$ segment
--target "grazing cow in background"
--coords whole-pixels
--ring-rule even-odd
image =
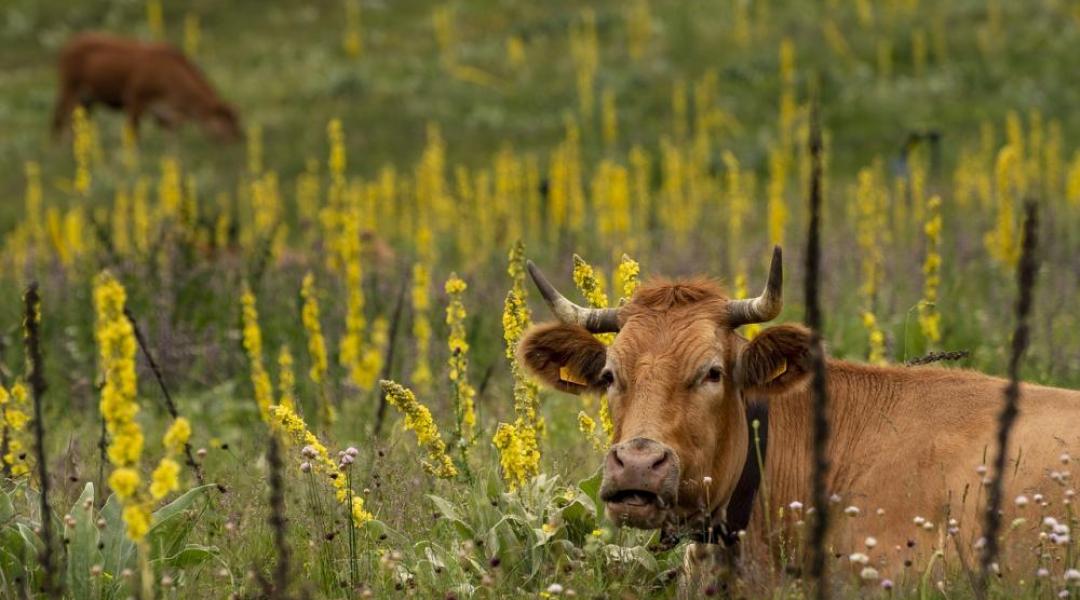
[[[219,97],[200,70],[178,50],[166,44],[145,42],[98,33],[85,33],[74,36],[62,49],[59,60],[60,85],[52,125],[54,135],[59,135],[67,125],[72,111],[80,103],[88,109],[98,103],[126,112],[131,129],[137,134],[141,117],[148,112],[165,128],[172,129],[186,121],[198,121],[211,136],[223,141],[238,141],[243,135],[236,111]]]
[[[781,250],[776,247],[765,292],[758,298],[732,301],[710,280],[657,281],[639,288],[629,303],[615,309],[584,309],[563,297],[531,262],[527,268],[559,322],[534,326],[520,342],[519,358],[541,381],[564,392],[606,393],[614,426],[613,444],[606,455],[600,496],[610,519],[622,526],[680,532],[699,541],[745,546],[744,555],[763,557],[785,537],[789,559],[811,499],[810,331],[798,325],[773,325],[749,341],[736,332],[740,325],[766,322],[778,316],[782,305]],[[829,359],[827,365],[830,422],[828,491],[839,499],[831,509],[853,516],[833,523],[828,544],[836,553],[853,554],[857,569],[866,561],[884,573],[894,573],[917,552],[942,548],[954,534],[970,565],[981,530],[986,494],[980,490],[987,472],[981,467],[992,455],[1005,380],[974,372],[954,369],[874,366]],[[1009,535],[1034,535],[1041,527],[1040,511],[1063,517],[1070,486],[1066,453],[1080,451],[1080,392],[1024,384],[1005,477],[1005,524],[1018,514],[1029,516],[1027,522]],[[607,347],[592,334],[617,331],[615,341]],[[760,422],[760,443],[753,442],[753,421]],[[1024,511],[1019,494],[1033,500]],[[1033,506],[1039,500],[1050,503],[1049,510]],[[763,471],[758,469],[758,447],[763,455]]]

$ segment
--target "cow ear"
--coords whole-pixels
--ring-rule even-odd
[[[591,391],[602,391],[598,381],[606,363],[607,348],[582,326],[558,323],[535,326],[526,332],[518,347],[518,360],[544,383],[551,387],[570,393],[578,394]]]
[[[810,371],[810,349],[811,333],[806,327],[793,325],[782,325],[767,328],[743,347],[736,360],[734,379],[737,386],[744,390],[768,395],[781,393],[807,381]]]

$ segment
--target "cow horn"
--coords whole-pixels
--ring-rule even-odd
[[[778,244],[774,249],[768,278],[765,289],[761,295],[752,299],[743,299],[730,301],[728,305],[728,325],[734,328],[744,324],[768,322],[778,316],[781,311],[783,304],[782,290],[783,284],[782,249]]]
[[[536,265],[531,261],[527,261],[527,269],[541,295],[557,319],[563,323],[580,325],[593,333],[617,332],[619,330],[618,313],[617,309],[611,308],[588,308],[580,306],[570,301],[555,289]]]

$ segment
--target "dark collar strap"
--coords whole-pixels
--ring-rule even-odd
[[[747,529],[762,476],[761,467],[765,461],[768,437],[768,405],[766,401],[747,400],[746,416],[748,427],[748,449],[746,461],[737,484],[727,505],[725,518],[721,521],[715,519],[707,532],[696,532],[689,537],[695,542],[716,544],[721,543],[728,547],[736,545],[739,540],[738,533]],[[759,445],[755,444],[753,424],[757,420],[759,424],[758,433],[760,441]],[[761,457],[760,466],[757,454],[760,449]]]

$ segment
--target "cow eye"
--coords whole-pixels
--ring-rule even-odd
[[[604,369],[601,373],[599,377],[599,384],[603,387],[609,387],[614,384],[615,380],[614,372],[610,369]]]
[[[723,376],[723,371],[719,366],[715,366],[710,368],[707,372],[705,377],[706,381],[715,383],[721,381]]]

